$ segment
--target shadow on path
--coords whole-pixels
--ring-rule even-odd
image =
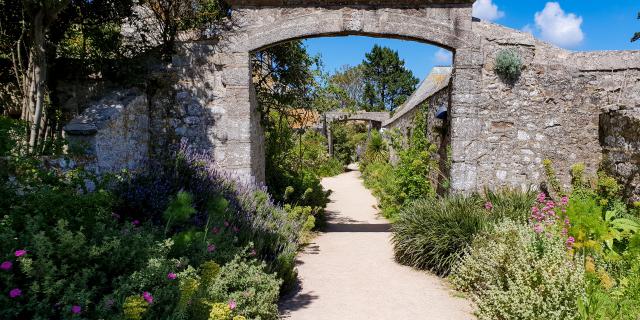
[[[328,233],[339,232],[391,232],[391,224],[340,224],[328,223],[326,226],[326,231],[324,231]]]
[[[278,304],[279,313],[282,315],[286,315],[290,311],[294,311],[305,308],[311,304],[320,297],[312,291],[305,293],[301,293],[302,287],[300,280],[298,279],[293,290],[284,296]],[[285,319],[290,317],[285,316],[280,319]],[[287,303],[283,303],[284,300]]]

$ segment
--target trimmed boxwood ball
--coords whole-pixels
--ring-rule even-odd
[[[467,197],[456,195],[443,198],[418,200],[403,209],[393,227],[393,235],[392,240],[396,259],[399,263],[416,268],[429,270],[439,275],[447,275],[451,269],[470,244],[474,235],[489,225],[489,214],[483,207],[484,203],[480,197],[476,196]]]
[[[504,49],[499,52],[496,56],[495,61],[495,72],[502,78],[506,81],[510,83],[517,81],[521,73],[522,68],[523,64],[520,56],[515,50],[511,49]]]

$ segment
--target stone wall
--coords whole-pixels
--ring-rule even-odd
[[[221,168],[257,182],[264,181],[264,141],[249,65],[251,52],[288,40],[321,36],[362,35],[406,39],[435,44],[454,51],[454,68],[448,93],[449,107],[448,122],[451,151],[451,182],[453,191],[469,192],[488,187],[535,188],[543,179],[542,159],[552,159],[564,183],[568,183],[568,168],[580,160],[593,172],[601,162],[603,149],[599,137],[601,108],[613,105],[637,109],[640,101],[640,51],[573,52],[557,48],[533,38],[530,34],[471,19],[470,4],[422,6],[411,8],[387,7],[383,5],[333,6],[296,5],[287,2],[286,8],[276,6],[235,8],[228,30],[218,33],[217,40],[201,36],[182,42],[171,64],[158,74],[150,76],[148,87],[135,103],[101,103],[116,111],[97,130],[95,136],[84,136],[101,168],[129,167],[142,162],[145,152],[154,156],[184,140],[212,154]],[[520,78],[513,84],[503,82],[493,70],[496,53],[506,48],[517,50],[525,63]],[[131,127],[125,119],[142,118],[138,124]],[[117,148],[100,147],[118,144]],[[131,115],[123,109],[132,108]]]
[[[634,201],[640,201],[640,108],[627,109],[613,106],[609,110],[605,110],[600,116],[600,141],[602,145],[604,153],[604,162],[608,171],[620,181],[624,187],[624,191],[628,197],[635,196]]]
[[[90,159],[82,162],[87,163],[87,169],[99,174],[109,172],[115,172],[125,169],[133,170],[143,167],[149,158],[149,147],[150,143],[148,102],[147,95],[134,89],[124,91],[114,92],[97,102],[92,104],[78,117],[65,126],[64,130],[69,143],[71,153],[82,153]]]
[[[482,39],[483,68],[482,73],[482,97],[478,114],[480,132],[469,145],[463,147],[465,153],[479,163],[475,185],[496,187],[505,186],[524,188],[535,187],[544,179],[541,162],[546,158],[551,159],[565,184],[569,182],[568,170],[572,164],[583,161],[591,172],[595,171],[601,162],[602,150],[598,138],[600,109],[613,102],[632,106],[640,103],[640,52],[610,52],[576,53],[560,49],[536,40],[529,34],[483,22],[474,22],[474,30]],[[519,80],[512,85],[502,81],[494,71],[495,54],[506,48],[515,49],[523,59],[524,67]]]

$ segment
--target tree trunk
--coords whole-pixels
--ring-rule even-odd
[[[40,126],[44,105],[44,96],[46,76],[46,61],[45,42],[44,9],[40,9],[34,18],[34,43],[33,48],[34,52],[33,69],[33,78],[32,80],[35,86],[35,106],[29,110],[33,110],[33,114],[30,133],[29,144],[30,152],[35,152],[38,140]]]

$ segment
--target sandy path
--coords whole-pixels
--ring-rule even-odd
[[[330,216],[326,230],[315,239],[298,258],[298,268],[301,281],[299,290],[283,301],[280,306],[283,318],[295,320],[351,320],[364,319],[368,320],[433,319],[441,320],[456,319],[474,319],[469,303],[463,299],[452,297],[451,292],[438,277],[394,263],[388,221],[377,217],[376,200],[361,182],[359,172],[353,171],[322,180],[324,188],[334,190],[327,210]]]

